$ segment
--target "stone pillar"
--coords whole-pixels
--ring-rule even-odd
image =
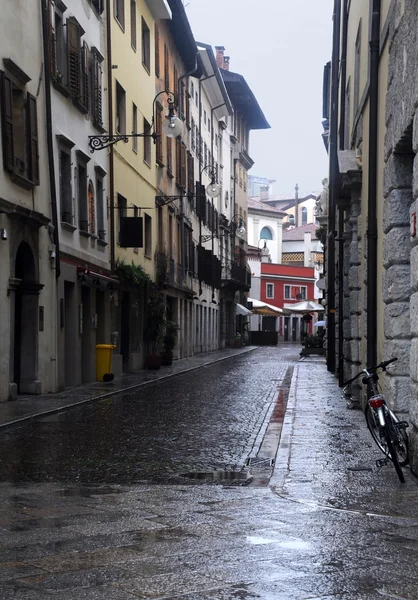
[[[391,404],[397,412],[408,413],[411,399],[410,368],[410,352],[412,357],[417,342],[413,338],[411,347],[410,301],[411,293],[411,266],[413,265],[413,275],[418,275],[418,242],[414,241],[414,245],[411,251],[409,226],[410,222],[410,211],[413,195],[412,184],[413,172],[416,168],[412,153],[397,154],[393,153],[388,159],[385,169],[385,180],[383,263],[385,269],[383,277],[384,323],[385,344],[384,359],[398,356],[398,361],[391,366],[385,379],[385,391]],[[416,280],[412,290],[411,307],[418,301],[418,287]],[[413,337],[418,336],[418,330],[414,330]],[[414,190],[414,195],[418,195],[418,191]],[[418,418],[415,423],[418,427]]]

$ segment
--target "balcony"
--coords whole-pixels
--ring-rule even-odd
[[[231,261],[226,263],[222,266],[222,287],[230,287],[236,290],[240,290],[249,291],[251,288],[251,273],[247,267],[242,267],[236,262]]]

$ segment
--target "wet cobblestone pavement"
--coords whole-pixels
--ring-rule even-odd
[[[405,469],[406,485],[399,484],[394,468],[376,469],[375,460],[381,456],[369,435],[361,412],[348,410],[339,395],[338,386],[322,361],[297,361],[297,350],[280,346],[255,351],[148,388],[145,395],[140,391],[86,407],[77,419],[74,409],[57,418],[15,430],[5,430],[0,435],[3,481],[0,485],[0,599],[131,600],[138,598],[197,600],[261,599],[266,600],[416,600],[418,596],[417,558],[418,546],[418,490],[416,479]],[[270,457],[283,417],[282,405],[275,401],[288,392],[289,368],[294,369],[275,470],[268,486],[250,478],[244,485],[215,485],[193,480],[178,482],[177,475],[185,469],[201,470],[237,468],[250,456]],[[110,451],[120,480],[113,480],[113,471],[81,462],[75,470],[54,465],[69,453],[80,458],[86,451],[98,458]],[[163,464],[162,472],[147,466],[147,477],[132,471],[142,452]],[[124,435],[135,458],[125,466],[121,451]],[[143,483],[127,484],[132,475]],[[22,445],[28,446],[22,463]],[[117,419],[123,429],[119,436]],[[15,481],[5,481],[13,473]]]

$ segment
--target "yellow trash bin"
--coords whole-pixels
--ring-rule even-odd
[[[109,381],[113,380],[114,376],[111,372],[112,360],[112,351],[116,346],[109,344],[97,344],[96,347],[96,381]]]

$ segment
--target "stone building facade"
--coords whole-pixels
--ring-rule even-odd
[[[329,194],[326,223],[327,287],[327,309],[330,326],[328,333],[328,369],[338,374],[341,383],[360,369],[362,365],[379,362],[396,356],[398,361],[390,366],[382,381],[391,406],[410,423],[409,433],[412,449],[412,469],[418,470],[418,246],[416,227],[416,216],[418,205],[418,120],[417,51],[418,11],[413,0],[372,0],[360,4],[336,0],[334,7],[334,45],[328,91],[324,99],[324,118],[329,124],[328,150],[330,155]],[[362,402],[362,393],[359,386],[351,391]]]

